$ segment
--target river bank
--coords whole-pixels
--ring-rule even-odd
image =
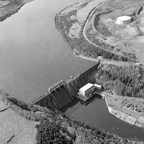
[[[59,31],[64,39],[70,46],[73,51],[77,51],[78,55],[82,55],[94,59],[98,60],[100,56],[102,60],[113,60],[127,62],[134,62],[130,59],[122,55],[117,55],[116,53],[112,53],[105,48],[101,48],[102,44],[97,46],[87,40],[85,34],[89,28],[89,27],[86,29],[88,23],[91,16],[97,9],[99,7],[104,4],[100,3],[98,3],[94,8],[93,2],[96,3],[98,2],[96,1],[88,1],[90,2],[85,2],[85,6],[81,1],[79,4],[73,4],[71,7],[71,9],[69,8],[68,7],[62,10],[57,14],[56,13],[55,22],[56,26]],[[93,38],[95,36],[92,34],[88,34],[89,36],[92,35]],[[70,9],[71,11],[68,10]]]
[[[96,128],[91,128],[91,127],[73,119],[71,119],[67,117],[59,111],[55,109],[41,107],[37,105],[29,106],[27,105],[23,102],[11,97],[7,94],[2,91],[0,91],[0,120],[4,119],[5,125],[9,125],[9,128],[13,128],[13,131],[8,131],[7,127],[3,127],[0,129],[1,131],[0,142],[3,144],[10,141],[15,143],[16,144],[29,144],[29,143],[33,144],[35,143],[40,144],[45,142],[46,143],[65,143],[73,144],[75,143],[84,144],[98,143],[96,144],[107,143],[117,143],[121,144],[125,143],[130,144],[142,144],[143,142],[144,141],[136,140],[132,140],[124,139],[114,134],[106,132]],[[10,118],[9,119],[10,114],[14,115]],[[18,129],[18,127],[22,127],[22,129]],[[14,121],[18,120],[18,122]],[[29,136],[28,134],[29,131]]]
[[[19,8],[20,10],[21,8],[22,7],[26,4],[34,0],[15,0],[11,1],[7,0],[5,4],[2,4],[3,1],[0,1],[0,4],[4,5],[0,7],[0,22],[4,21],[5,19],[18,12]]]
[[[144,107],[143,109],[144,100],[139,98],[135,98],[125,97],[115,96],[109,93],[105,92],[103,94],[105,98],[105,100],[109,113],[128,123],[132,125],[138,126],[139,127],[144,128],[144,115],[143,111]]]
[[[107,70],[107,65],[112,64],[113,64],[113,67],[120,67],[122,66],[127,69],[137,66],[136,62],[135,60],[128,56],[119,54],[114,52],[111,52],[107,46],[102,44],[98,41],[97,41],[95,33],[92,32],[96,30],[90,26],[92,26],[95,19],[94,18],[92,19],[90,24],[87,25],[87,22],[89,22],[92,13],[96,11],[99,13],[103,11],[106,7],[98,7],[103,4],[98,5],[94,5],[93,2],[98,2],[96,1],[89,1],[89,4],[85,3],[85,5],[82,3],[72,5],[71,8],[64,9],[57,14],[55,18],[55,23],[57,28],[66,42],[70,45],[70,47],[72,50],[74,55],[81,58],[91,61],[95,61],[96,62],[101,59],[101,64],[104,64]],[[113,71],[110,73],[112,74],[107,77],[106,77],[108,72],[104,73],[99,72],[96,77],[98,77],[97,81],[96,79],[96,83],[98,82],[105,87],[105,90],[110,89],[109,87],[111,86],[109,80],[110,80],[114,77],[116,80],[116,77],[120,75],[118,71],[116,69],[116,73],[117,74],[113,75]],[[100,45],[95,45],[91,42],[87,40],[85,35],[91,39],[95,39],[95,42],[99,44]],[[127,77],[128,82],[129,81],[130,83],[134,77]],[[143,75],[143,72],[139,71],[141,72],[138,72],[139,75]],[[124,69],[122,73],[126,72],[131,73],[129,72]],[[136,96],[134,92],[132,97],[137,97],[137,94]],[[127,81],[124,81],[126,86],[127,85]],[[124,79],[120,79],[121,82],[122,81]],[[119,86],[117,91],[119,90],[120,86]],[[142,82],[141,80],[142,84],[143,86],[143,80]],[[135,86],[132,85],[132,87],[136,87]],[[127,91],[128,95],[131,95],[128,93]],[[142,98],[142,94],[141,92],[141,96]],[[134,89],[137,90],[136,88]]]
[[[75,58],[71,53],[55,29],[53,21],[56,13],[58,11],[72,2],[73,1],[68,0],[56,1],[43,1],[37,0],[31,5],[25,8],[20,10],[19,13],[9,19],[3,23],[1,23],[1,34],[5,40],[6,46],[3,41],[1,47],[4,49],[1,51],[1,63],[2,67],[0,79],[1,83],[0,87],[19,99],[22,99],[28,102],[32,101],[38,97],[41,94],[47,91],[47,87],[51,86],[56,82],[62,79],[67,79],[70,75],[74,75],[84,69],[91,64],[86,61]],[[111,120],[107,120],[108,124]],[[19,33],[18,37],[15,35]],[[27,19],[32,21],[26,21]],[[125,131],[121,132],[125,134]],[[130,135],[129,137],[134,137]],[[94,111],[97,113],[97,110]],[[119,126],[119,122],[117,125]],[[106,131],[110,131],[109,129]]]
[[[108,60],[106,61],[101,58],[102,57],[95,58],[89,57],[82,54],[80,54],[75,50],[74,49],[73,54],[77,57],[79,57],[86,60],[96,62],[96,63],[100,61],[102,65],[103,64],[108,64],[121,65],[121,64],[126,66],[131,65],[133,65],[133,63],[129,62],[119,62],[112,60],[114,61]],[[139,65],[139,63],[136,64]]]

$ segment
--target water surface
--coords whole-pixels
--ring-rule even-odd
[[[75,75],[88,67],[94,63],[86,60],[74,57],[70,48],[62,38],[56,29],[54,22],[54,18],[57,12],[66,7],[81,0],[36,0],[26,5],[16,14],[15,14],[0,24],[0,89],[4,90],[13,96],[28,103],[34,100],[47,91],[48,87],[52,85],[62,79],[64,80],[68,78],[72,75]],[[72,117],[76,119],[84,122],[92,126],[99,127],[118,134],[121,136],[134,138],[133,137],[143,138],[144,130],[137,127],[134,127],[120,120],[109,114],[106,107],[105,102],[99,99],[97,99],[85,107],[81,104],[77,104],[67,110],[67,114]]]
[[[72,107],[68,109],[67,108],[66,115],[68,116],[79,121],[81,121],[93,127],[104,129],[104,130],[115,133],[123,137],[130,138],[136,138],[143,139],[144,141],[144,129],[134,126],[123,121],[110,114],[109,113],[104,99],[99,98],[96,97],[94,100],[87,105],[84,105],[80,103],[78,103]]]
[[[8,93],[13,96],[28,103],[34,100],[47,91],[48,87],[61,80],[69,78],[72,75],[74,75],[80,72],[87,67],[89,67],[93,62],[88,61],[78,58],[74,57],[70,48],[62,38],[58,31],[56,30],[54,22],[54,18],[57,12],[73,3],[79,0],[71,1],[73,0],[36,0],[25,5],[17,14],[15,14],[0,24],[0,79],[0,88]]]

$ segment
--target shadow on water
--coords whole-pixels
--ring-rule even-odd
[[[75,119],[93,127],[99,128],[101,129],[105,129],[105,130],[118,135],[125,138],[134,138],[143,139],[144,141],[143,133],[144,135],[144,129],[131,125],[121,120],[110,114],[109,114],[105,101],[98,95],[96,95],[90,99],[85,103],[83,103],[79,101],[76,103],[72,105],[65,110],[65,115],[72,118],[73,119]]]
[[[69,104],[61,109],[61,110],[63,113],[66,112],[66,111],[79,103],[82,105],[85,105],[86,106],[93,102],[93,101],[97,99],[101,99],[101,96],[100,95],[96,95],[92,97],[88,100],[87,101],[83,101],[77,98],[73,99],[75,100],[73,101]]]
[[[101,96],[99,95],[94,95],[94,96],[90,98],[90,99],[85,102],[84,101],[80,101],[81,104],[86,106],[93,102],[93,101],[97,99],[101,99]]]
[[[75,98],[72,102],[61,109],[61,113],[62,111],[63,113],[67,111],[67,109],[71,108],[75,105],[79,103],[79,99]]]

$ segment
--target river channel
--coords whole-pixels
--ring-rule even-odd
[[[63,80],[82,71],[94,63],[80,58],[76,58],[72,53],[67,43],[63,39],[55,27],[54,20],[55,14],[65,7],[74,2],[69,0],[56,0],[52,1],[48,0],[36,0],[27,4],[17,13],[6,19],[4,22],[0,23],[0,71],[0,88],[8,93],[13,96],[28,103],[34,100],[47,91],[50,86],[59,81],[63,79]]]
[[[4,22],[0,23],[0,89],[1,89],[13,96],[28,103],[32,102],[34,100],[47,91],[48,87],[59,81],[63,79],[64,80],[68,78],[72,75],[73,76],[82,71],[94,63],[80,58],[75,57],[69,47],[59,34],[55,27],[54,20],[56,13],[67,6],[79,1],[81,0],[36,0],[27,4],[17,13],[6,19]],[[104,100],[97,98],[87,106],[78,103],[66,111],[66,114],[76,119],[84,122],[92,126],[104,129],[108,131],[113,132],[121,136],[126,137],[134,138],[135,137],[139,138],[144,139],[144,130],[137,127],[134,127],[116,118],[108,113]]]

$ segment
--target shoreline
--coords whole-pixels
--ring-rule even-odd
[[[73,7],[78,4],[78,3],[75,3],[65,8],[56,14],[55,19],[55,26],[57,30],[58,30],[60,34],[66,42],[70,47],[70,48],[73,52],[76,57],[79,56],[81,58],[92,61],[96,62],[100,60],[104,62],[102,63],[113,63],[114,60],[114,64],[115,63],[119,62],[123,64],[132,63],[134,62],[132,61],[127,60],[127,58],[122,56],[122,58],[120,55],[120,57],[116,55],[111,56],[111,55],[112,54],[107,51],[98,47],[96,47],[92,44],[90,42],[91,46],[87,45],[89,44],[87,43],[86,42],[86,48],[82,48],[85,47],[83,44],[82,44],[78,46],[79,42],[80,41],[85,42],[86,40],[86,38],[84,34],[85,25],[88,23],[85,21],[89,21],[89,17],[93,14],[93,10],[90,11],[88,15],[84,21],[84,23],[81,23],[81,28],[79,33],[80,37],[75,40],[69,37],[67,32],[62,29],[65,24],[62,24],[61,21],[61,17],[64,15],[68,15],[69,11],[68,13],[63,13],[67,8],[72,7]],[[104,53],[104,55],[100,56],[99,55],[97,52],[99,52],[100,50],[100,53]],[[112,59],[106,56],[109,54],[110,54],[110,57],[113,57],[112,60],[110,60]],[[73,9],[72,12],[73,12],[77,9]],[[89,48],[92,47],[92,48],[89,52]],[[94,12],[95,10],[97,6],[95,7],[94,8]],[[104,0],[104,3],[108,2]],[[80,2],[79,2],[80,5],[82,3]],[[98,6],[103,4],[101,3]],[[76,44],[77,42],[77,46]],[[92,11],[92,14],[91,13]],[[84,40],[85,38],[85,41]],[[79,54],[76,54],[77,53]],[[120,60],[122,61],[119,61]]]
[[[84,143],[82,142],[88,143],[88,144],[97,142],[100,143],[110,142],[111,143],[119,142],[119,144],[124,144],[122,143],[127,142],[127,144],[132,144],[130,143],[135,142],[135,144],[142,144],[143,142],[142,140],[136,139],[137,138],[131,139],[123,138],[117,135],[110,132],[107,132],[98,128],[93,128],[90,126],[78,121],[68,117],[57,110],[56,109],[46,108],[36,105],[29,106],[23,102],[16,99],[10,96],[2,91],[0,91],[0,95],[1,109],[8,107],[7,109],[6,109],[2,112],[0,114],[8,117],[5,122],[6,124],[12,121],[14,118],[17,119],[20,117],[26,122],[22,123],[25,126],[29,125],[29,123],[33,123],[32,127],[27,128],[31,133],[29,135],[30,138],[24,140],[20,138],[20,139],[23,144],[23,141],[29,143],[27,142],[31,141],[31,144],[35,144],[33,143],[36,142],[39,144],[41,144],[43,138],[47,141],[45,142],[51,142],[49,141],[53,139],[47,139],[47,137],[45,132],[47,129],[47,134],[51,134],[51,131],[53,132],[53,137],[57,139],[62,142],[67,141],[68,144],[68,142],[75,143]],[[16,133],[12,132],[16,135],[13,138],[16,140],[24,130]],[[15,117],[10,119],[8,116],[10,115],[10,112],[15,114]],[[17,128],[17,123],[14,123],[15,127],[16,130]],[[31,128],[32,129],[35,130],[35,133],[31,132]],[[58,135],[63,135],[61,136],[63,136],[60,140]],[[58,125],[58,131],[55,130],[54,127],[55,129]],[[6,138],[2,141],[7,141],[8,138]],[[55,133],[59,133],[60,134],[55,136]],[[51,130],[49,133],[48,129],[52,129]],[[24,133],[23,138],[26,134]]]
[[[116,96],[114,96],[108,93],[104,93],[103,95],[104,95],[106,105],[109,113],[125,122],[134,126],[136,126],[140,128],[144,128],[144,120],[143,122],[144,118],[143,115],[140,114],[138,115],[131,114],[131,111],[127,111],[129,110],[126,111],[125,109],[122,108],[127,104],[125,104],[119,108],[115,105],[113,105],[109,99],[110,97],[110,99],[113,98],[118,98],[123,99],[127,101],[127,100],[130,101],[129,97],[128,97],[124,99],[122,96],[121,98]],[[136,99],[135,100],[136,102]]]
[[[0,15],[1,13],[0,18],[0,22],[2,22],[8,18],[9,17],[16,13],[26,4],[35,0],[23,0],[16,3],[12,2],[10,2],[10,3],[6,5],[1,8],[0,9]]]
[[[56,27],[60,34],[66,42],[70,47],[70,48],[73,52],[74,56],[87,60],[91,61],[96,62],[100,61],[102,65],[103,64],[112,64],[120,66],[120,65],[127,66],[135,65],[140,64],[131,60],[126,57],[117,55],[116,54],[112,54],[106,50],[95,46],[96,45],[92,45],[92,43],[87,43],[90,41],[86,41],[85,32],[85,25],[88,23],[85,21],[89,21],[89,16],[90,18],[93,13],[93,9],[89,12],[83,23],[80,23],[77,18],[76,7],[74,10],[74,5],[76,4],[72,4],[73,8],[69,13],[69,11],[65,13],[65,10],[66,8],[57,13],[55,17],[55,23]],[[80,30],[74,29],[74,24],[79,24]],[[69,31],[72,30],[73,30],[72,37],[69,36]],[[132,118],[127,116],[128,120],[131,120]],[[124,121],[128,123],[130,122],[128,121]],[[81,8],[81,6],[78,7]],[[108,105],[107,108],[109,108]],[[120,116],[119,119],[121,119]],[[135,122],[136,121],[132,122],[135,123]],[[69,19],[72,18],[74,19]],[[110,114],[110,109],[109,112]],[[112,115],[112,112],[111,113]]]
[[[106,61],[102,59],[101,58],[101,57],[95,59],[95,58],[84,56],[86,55],[80,54],[75,54],[76,49],[75,51],[74,49],[73,53],[75,56],[76,57],[77,57],[87,60],[95,62],[97,62],[101,61],[101,64],[113,64],[118,65],[117,61],[113,60],[113,61],[108,60]],[[131,65],[129,64],[136,65],[140,63],[136,63],[124,62],[118,62],[121,63],[124,65]]]

